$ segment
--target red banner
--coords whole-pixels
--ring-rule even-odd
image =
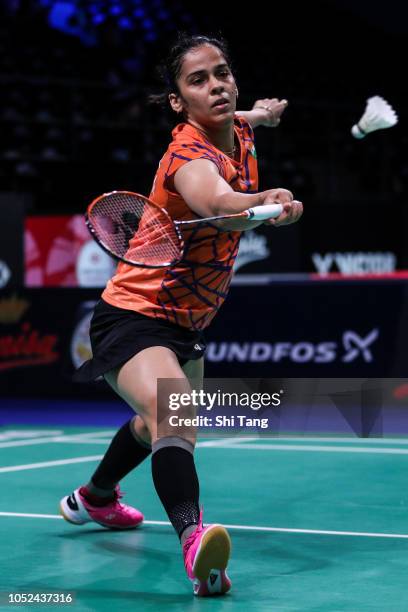
[[[114,270],[116,264],[91,238],[84,221],[83,215],[28,217],[25,222],[25,287],[104,287]]]

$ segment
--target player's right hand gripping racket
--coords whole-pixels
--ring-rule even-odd
[[[283,210],[282,204],[268,204],[254,207],[239,213],[182,221],[173,221],[167,211],[142,195],[127,191],[113,191],[97,197],[89,206],[85,216],[86,224],[93,238],[113,258],[131,265],[152,268],[170,267],[182,259],[184,251],[184,243],[180,229],[204,223],[228,219],[246,218],[253,220],[263,220],[278,217]]]

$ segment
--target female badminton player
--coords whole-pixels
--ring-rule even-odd
[[[194,461],[195,434],[192,428],[178,435],[158,436],[157,413],[160,408],[157,387],[157,379],[179,379],[188,389],[189,381],[203,378],[204,333],[226,297],[241,233],[261,223],[240,218],[226,221],[221,229],[212,224],[196,225],[184,235],[185,249],[182,261],[169,268],[148,269],[120,263],[115,274],[108,283],[95,309],[91,325],[92,359],[84,364],[75,375],[76,380],[89,381],[103,375],[112,388],[135,410],[136,415],[116,433],[106,453],[89,482],[61,500],[60,509],[65,519],[75,524],[94,521],[108,528],[121,529],[137,527],[143,520],[142,512],[120,502],[119,481],[150,455],[154,486],[172,525],[180,538],[186,571],[195,595],[206,596],[226,593],[232,585],[226,571],[230,552],[230,540],[226,529],[220,525],[203,526],[199,503],[199,482]],[[262,125],[275,127],[279,122],[287,101],[266,98],[256,102],[250,111],[236,112],[238,92],[225,43],[215,38],[182,35],[170,51],[165,68],[166,90],[161,97],[182,120],[172,132],[172,140],[159,165],[149,199],[166,209],[173,219],[182,220],[240,212],[252,206],[278,202],[284,208],[278,218],[263,222],[275,226],[296,222],[302,214],[302,203],[293,199],[290,191],[278,188],[257,193],[258,180],[253,128]]]

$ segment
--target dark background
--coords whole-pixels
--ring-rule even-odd
[[[0,9],[0,200],[4,218],[22,210],[29,216],[83,213],[90,200],[106,190],[126,189],[149,194],[158,162],[170,140],[174,117],[147,104],[148,94],[161,92],[155,69],[179,30],[204,34],[222,34],[229,43],[240,94],[240,109],[249,109],[258,97],[288,98],[289,106],[278,129],[256,129],[261,189],[278,186],[289,188],[306,206],[301,223],[267,234],[272,255],[268,259],[248,264],[245,271],[282,273],[311,272],[312,253],[394,252],[399,270],[408,268],[407,228],[407,83],[405,65],[407,29],[403,3],[338,0],[276,3],[187,2],[164,0],[79,0],[55,1],[3,0]],[[316,346],[321,342],[337,342],[340,351],[344,333],[350,330],[362,339],[375,328],[380,333],[372,348],[373,361],[364,360],[362,351],[350,365],[339,358],[327,364],[311,359],[298,363],[289,356],[281,361],[207,361],[210,376],[404,376],[406,372],[406,280],[367,283],[363,279],[350,284],[266,284],[262,288],[236,287],[207,336],[212,343],[289,342],[296,348],[301,343]],[[73,330],[84,302],[98,298],[100,290],[24,291],[20,284],[17,300],[27,300],[21,316],[12,316],[11,285],[0,291],[0,346],[1,382],[10,394],[19,395],[22,374],[31,381],[23,390],[34,395],[80,393],[71,383]],[[360,142],[351,137],[350,128],[363,114],[367,97],[381,94],[400,115],[397,127],[373,133]],[[58,357],[47,366],[38,363],[44,352],[36,343],[30,367],[21,365],[21,353],[30,333],[37,333],[36,342],[55,335]],[[22,274],[16,257],[14,288]],[[5,240],[0,241],[0,260],[5,260]],[[17,249],[21,236],[7,238]],[[20,364],[11,364],[17,352]]]
[[[279,263],[281,271],[311,270],[311,251],[391,251],[396,254],[398,269],[408,268],[405,234],[408,223],[406,208],[408,172],[406,114],[408,106],[404,61],[407,31],[403,2],[319,0],[310,2],[257,3],[239,6],[232,2],[171,2],[167,0],[52,0],[3,0],[0,16],[0,189],[26,195],[26,214],[48,214],[82,212],[93,196],[117,188],[149,193],[157,164],[168,144],[174,119],[171,114],[147,104],[148,95],[162,90],[155,71],[179,29],[194,33],[221,34],[228,40],[240,91],[240,107],[247,110],[258,97],[288,98],[289,106],[278,129],[256,129],[261,189],[277,186],[288,188],[306,204],[302,226],[283,229],[275,240],[277,253],[288,244],[300,255]],[[350,127],[362,116],[368,96],[381,95],[396,109],[400,119],[397,128],[375,132],[361,142],[351,138]],[[248,270],[260,272],[258,264]],[[274,272],[280,268],[269,263]]]
[[[33,193],[31,212],[81,212],[92,196],[115,186],[149,192],[160,155],[170,139],[168,117],[160,110],[147,106],[147,94],[161,91],[154,70],[179,28],[194,33],[222,33],[229,42],[240,91],[240,107],[247,110],[258,97],[286,97],[290,102],[279,130],[257,129],[262,187],[285,185],[308,205],[354,207],[365,201],[372,206],[391,205],[394,217],[400,203],[405,203],[408,169],[405,152],[407,141],[406,123],[407,89],[403,65],[407,33],[403,3],[334,0],[247,5],[238,9],[236,3],[208,1],[204,3],[124,0],[63,2],[3,0],[0,25],[1,133],[1,188]],[[350,129],[363,112],[367,96],[382,95],[394,106],[400,117],[399,128],[375,133],[361,143],[350,137]],[[64,15],[61,6],[72,6],[72,14]]]

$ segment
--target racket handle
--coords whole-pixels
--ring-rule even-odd
[[[249,219],[254,220],[265,220],[278,217],[283,211],[283,206],[280,204],[266,204],[264,205],[258,206],[248,209],[248,215]]]

